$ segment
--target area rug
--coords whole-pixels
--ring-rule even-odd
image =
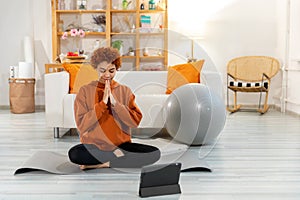
[[[139,172],[139,169],[115,169],[107,168],[103,169],[81,170],[78,165],[74,164],[70,162],[68,156],[63,154],[51,151],[37,151],[22,164],[14,173],[16,175],[20,174],[37,172],[48,173],[63,175],[81,173],[90,173],[105,172],[109,173],[132,172]],[[204,160],[199,158],[199,147],[188,147],[187,145],[164,139],[159,138],[155,139],[133,139],[133,142],[152,145],[160,149],[161,153],[161,158],[154,164],[164,164],[176,162],[180,162],[182,165],[181,172],[194,171],[201,171],[210,172],[212,171],[210,167]]]

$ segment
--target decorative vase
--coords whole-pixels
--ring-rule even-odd
[[[100,32],[105,32],[105,26],[101,24],[100,26],[99,24],[97,31]]]
[[[144,48],[143,51],[143,56],[149,56],[149,52],[147,48]]]
[[[134,54],[135,56],[134,51],[130,51],[128,55],[130,56],[134,56]]]
[[[94,50],[95,50],[99,48],[100,46],[100,42],[101,41],[97,40],[94,42],[93,49]]]

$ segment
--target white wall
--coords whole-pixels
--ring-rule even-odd
[[[33,9],[33,14],[32,12],[34,22],[33,26],[34,34],[35,60],[40,73],[40,78],[37,78],[36,89],[36,105],[44,105],[44,77],[45,69],[44,67],[45,63],[50,63],[52,56],[51,27],[52,29],[51,16],[51,0],[31,0]]]
[[[0,18],[1,18],[0,22],[1,32],[0,42],[1,46],[0,61],[0,105],[8,105],[8,83],[9,73],[8,66],[13,65],[17,65],[18,61],[22,59],[22,49],[21,42],[25,35],[32,35],[32,30],[30,16],[29,12],[30,8],[29,0],[20,1],[16,0],[9,1],[4,2],[2,1],[3,5],[5,2],[5,9],[1,9]]]
[[[196,39],[199,44],[204,48],[215,63],[219,71],[223,73],[224,83],[226,80],[226,63],[232,58],[243,55],[267,55],[277,57],[282,63],[284,60],[285,52],[285,20],[286,4],[285,0],[212,0],[208,1],[200,0],[187,0],[179,2],[173,0],[169,0],[169,30],[181,32],[200,32],[201,39]],[[0,40],[2,45],[0,57],[0,105],[9,105],[8,88],[7,80],[9,75],[8,66],[16,64],[23,59],[22,50],[22,41],[25,35],[30,35],[34,37],[36,50],[36,57],[40,71],[43,76],[44,70],[44,63],[48,63],[51,58],[51,0],[11,0],[5,2],[6,8],[0,13],[1,21],[0,19],[1,35]],[[271,93],[270,103],[276,103],[272,96],[281,96],[281,90],[276,88],[281,88],[281,76],[279,73],[273,81],[273,87]],[[38,80],[37,87],[37,105],[43,105],[43,80]],[[249,98],[248,94],[240,96],[240,102],[252,104],[257,102],[257,97]],[[183,57],[190,53],[190,48],[188,44],[177,48],[183,48]],[[201,58],[196,48],[195,57]],[[255,101],[250,101],[250,99],[255,99]],[[186,6],[182,5],[184,2]]]
[[[276,57],[283,63],[284,59],[285,45],[285,13],[286,9],[285,5],[285,1],[281,0],[213,0],[206,4],[204,0],[200,0],[196,2],[192,0],[184,0],[194,6],[184,14],[190,15],[192,20],[185,23],[184,22],[179,25],[170,17],[171,28],[175,28],[177,31],[182,32],[187,28],[186,24],[198,27],[195,31],[200,33],[200,39],[197,39],[198,44],[202,46],[207,52],[215,63],[217,68],[223,75],[223,81],[226,82],[226,65],[229,60],[237,56],[252,55],[264,55]],[[269,102],[271,104],[279,104],[273,96],[281,97],[281,72],[273,79]],[[238,101],[243,104],[257,104],[259,98],[258,94],[238,93]],[[170,1],[169,9],[170,13],[181,16],[182,12],[175,12],[175,8],[181,7],[177,5],[174,9]],[[201,54],[196,52],[196,58],[201,58]],[[174,17],[179,21],[181,17]],[[189,32],[194,32],[191,27]],[[224,83],[224,89],[226,92],[226,86]]]
[[[0,16],[1,37],[0,38],[1,49],[0,58],[0,105],[9,105],[9,86],[8,82],[9,74],[9,66],[18,65],[18,61],[24,61],[23,41],[25,36],[29,36],[34,38],[34,42],[37,66],[41,74],[41,79],[36,79],[36,105],[44,105],[44,94],[43,83],[44,63],[48,63],[51,56],[51,0],[14,0],[6,1],[1,3],[5,4],[5,9],[1,9]]]

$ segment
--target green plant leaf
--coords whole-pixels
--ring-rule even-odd
[[[118,49],[120,51],[122,44],[123,46],[123,41],[121,40],[117,40],[112,42],[112,47]]]

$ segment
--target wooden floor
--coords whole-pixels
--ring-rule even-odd
[[[225,127],[217,143],[211,152],[205,159],[213,169],[213,173],[203,172],[190,172],[181,174],[180,183],[182,191],[182,195],[175,195],[163,196],[149,199],[194,199],[205,200],[210,199],[215,200],[276,199],[300,199],[300,118],[281,113],[277,111],[271,110],[264,115],[253,112],[239,112],[228,116]],[[139,199],[137,194],[139,181],[139,174],[130,173],[116,174],[79,174],[69,175],[33,174],[13,175],[14,171],[29,157],[36,151],[49,150],[61,153],[66,153],[70,147],[79,142],[77,137],[66,136],[60,139],[54,139],[52,129],[45,127],[45,121],[44,112],[38,112],[31,114],[11,114],[9,110],[0,110],[0,200],[9,199],[31,199],[42,200],[53,199],[57,200],[78,199]]]

